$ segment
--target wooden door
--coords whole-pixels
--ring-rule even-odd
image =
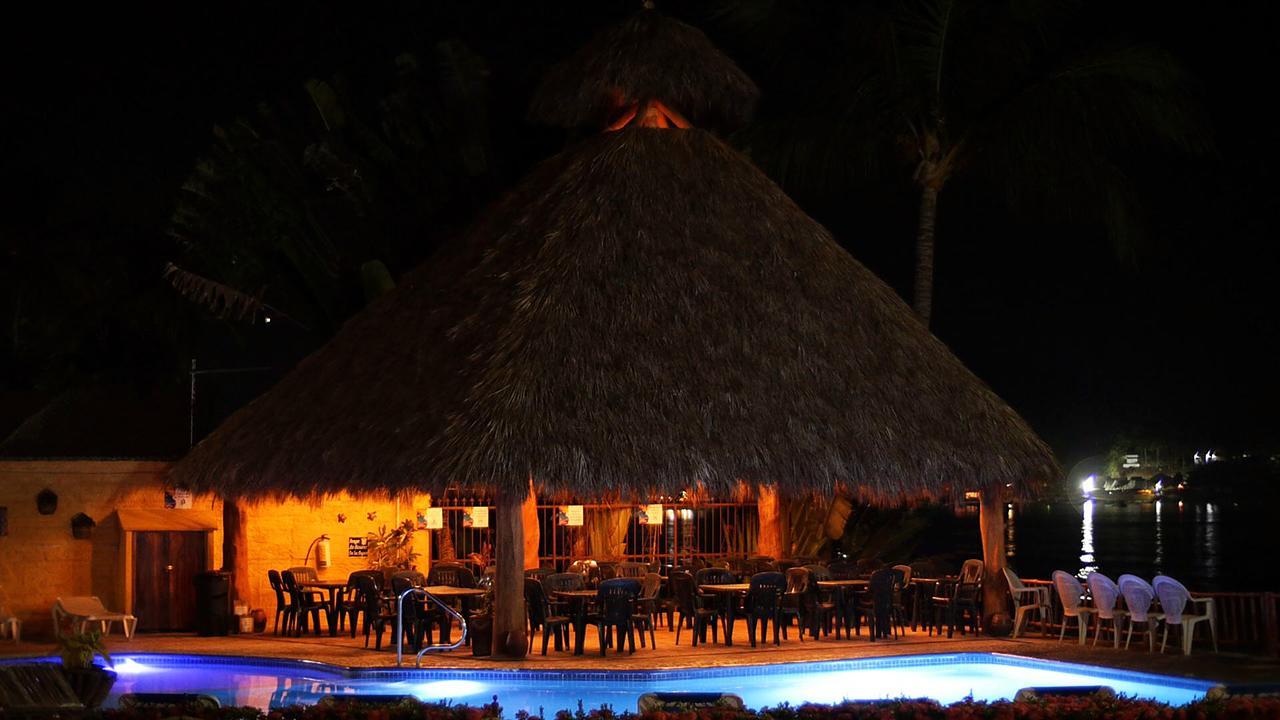
[[[195,613],[195,574],[206,570],[207,534],[203,532],[136,532],[134,552],[134,615],[138,617],[138,629],[148,631],[182,631],[194,629]]]

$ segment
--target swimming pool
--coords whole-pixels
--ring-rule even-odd
[[[199,692],[216,696],[222,704],[264,708],[313,703],[327,695],[362,694],[412,695],[426,701],[448,701],[475,705],[487,703],[495,694],[506,712],[571,709],[581,699],[589,709],[606,703],[618,709],[635,709],[638,696],[646,692],[730,692],[741,696],[749,708],[779,705],[926,696],[948,704],[970,695],[977,700],[1010,699],[1023,687],[1107,685],[1118,693],[1180,705],[1199,699],[1213,686],[1213,682],[999,654],[956,653],[765,665],[642,671],[582,671],[574,670],[345,668],[311,661],[168,654],[124,654],[114,657],[118,677],[108,707],[120,694],[134,692]]]

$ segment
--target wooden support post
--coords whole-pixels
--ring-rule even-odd
[[[232,573],[232,586],[234,599],[247,604],[251,599],[251,579],[249,575],[248,558],[247,525],[243,511],[238,501],[232,498],[224,498],[222,510],[223,519],[222,536],[223,565],[222,570]]]
[[[983,491],[980,500],[980,530],[982,539],[984,567],[983,590],[983,625],[990,634],[1004,634],[1006,628],[1001,627],[1009,624],[1009,610],[1006,581],[1003,572],[1006,562],[1004,503],[998,491]],[[1000,615],[1004,622],[992,623],[992,617]]]
[[[540,537],[540,526],[537,513],[537,500],[532,481],[531,481],[528,495],[522,505],[524,536],[524,560],[523,565],[524,569],[537,569],[540,565],[539,551]]]
[[[495,657],[519,659],[527,654],[527,629],[524,596],[524,515],[522,508],[526,493],[504,489],[497,492],[496,505],[497,531],[495,557],[497,567],[494,582],[494,593],[492,653]]]

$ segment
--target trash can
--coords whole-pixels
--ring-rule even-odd
[[[201,572],[195,576],[196,596],[196,631],[199,636],[224,636],[229,634],[231,622],[233,618],[230,593],[231,585],[231,573],[220,571]]]

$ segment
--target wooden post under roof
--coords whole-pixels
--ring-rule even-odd
[[[980,530],[982,539],[984,568],[982,608],[984,628],[991,628],[991,618],[998,613],[1007,619],[1009,611],[1008,599],[1003,569],[1006,563],[1005,524],[1004,503],[1000,493],[996,491],[982,491],[980,498]]]
[[[494,580],[492,627],[492,654],[496,657],[521,659],[527,652],[527,631],[524,592],[524,514],[522,510],[525,493],[504,489],[497,492],[496,507],[497,536],[495,551],[496,573]]]
[[[251,596],[251,580],[248,569],[247,530],[245,516],[238,500],[231,498],[223,498],[222,525],[223,563],[222,570],[232,573],[233,600],[248,603]]]

